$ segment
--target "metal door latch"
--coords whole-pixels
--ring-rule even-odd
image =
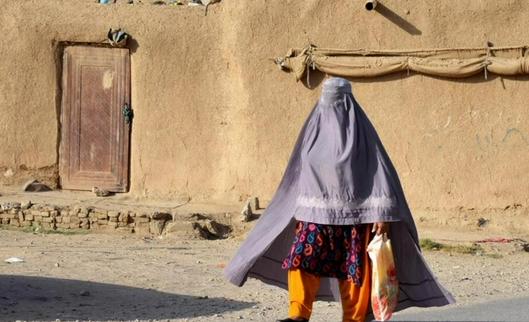
[[[128,103],[125,103],[122,108],[122,113],[124,117],[126,123],[129,124],[132,122],[133,116],[133,111]]]

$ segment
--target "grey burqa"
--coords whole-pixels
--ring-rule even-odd
[[[293,241],[296,220],[338,225],[382,222],[391,222],[389,232],[396,263],[397,276],[399,281],[399,296],[397,310],[412,306],[425,307],[446,305],[455,302],[453,296],[439,283],[422,256],[419,244],[418,233],[396,171],[373,126],[352,93],[350,83],[344,78],[332,77],[324,80],[321,96],[304,123],[299,134],[281,181],[269,204],[250,233],[224,271],[226,278],[235,285],[242,286],[249,277],[287,289],[287,271],[281,268],[283,260],[287,254]],[[338,282],[332,278],[322,278],[317,299],[340,301]]]

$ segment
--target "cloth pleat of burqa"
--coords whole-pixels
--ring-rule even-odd
[[[350,83],[344,78],[332,77],[324,80],[320,98],[305,121],[296,141],[287,166],[279,185],[269,204],[233,258],[225,268],[224,275],[233,284],[242,286],[249,277],[287,289],[287,270],[282,269],[282,261],[288,253],[294,238],[296,220],[335,225],[358,224],[381,222],[391,222],[389,232],[395,258],[397,274],[400,289],[397,310],[412,306],[425,307],[446,305],[455,302],[454,298],[439,282],[431,271],[421,253],[417,230],[396,171],[375,129],[353,95]],[[321,300],[340,300],[337,279],[323,277],[317,298]]]

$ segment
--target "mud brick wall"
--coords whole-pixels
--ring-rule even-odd
[[[15,202],[9,202],[0,205],[0,223],[3,225],[9,225],[17,227],[40,227],[47,230],[64,229],[82,229],[94,231],[115,232],[147,234],[160,235],[168,221],[172,220],[172,215],[168,213],[156,212],[149,213],[126,210],[119,211],[113,210],[99,209],[94,207],[76,206],[61,207],[52,205],[45,205]]]

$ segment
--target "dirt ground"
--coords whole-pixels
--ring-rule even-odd
[[[242,237],[219,240],[182,239],[174,236],[158,237],[141,237],[136,235],[88,234],[38,234],[9,230],[0,230],[0,315],[2,320],[155,320],[186,321],[235,321],[239,320],[270,321],[287,316],[287,292],[251,279],[241,288],[228,284],[222,276],[222,268],[236,250]],[[459,306],[488,300],[529,295],[529,281],[525,278],[529,272],[529,253],[522,251],[507,251],[503,248],[502,254],[496,253],[493,257],[488,253],[474,255],[436,251],[425,251],[426,258],[440,280],[455,296]],[[316,302],[312,321],[340,321],[339,303]],[[3,261],[12,256],[21,257],[25,262],[10,265]]]

